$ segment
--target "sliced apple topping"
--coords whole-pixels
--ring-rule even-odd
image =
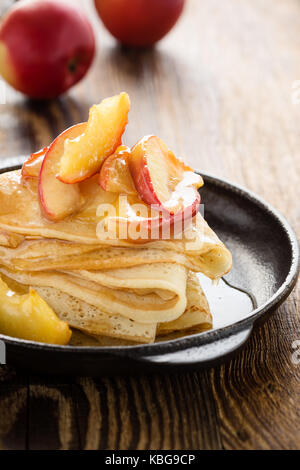
[[[38,178],[41,166],[46,153],[49,147],[46,147],[36,152],[31,154],[30,156],[24,163],[21,171],[22,179],[26,180],[29,178]]]
[[[50,146],[44,158],[39,175],[39,194],[41,206],[44,216],[50,220],[54,221],[58,221],[74,213],[80,209],[83,203],[83,199],[81,195],[79,185],[77,184],[67,184],[63,183],[57,179],[61,158],[64,151],[64,146],[66,139],[75,139],[84,133],[86,128],[86,123],[80,123],[68,129],[57,137]]]
[[[90,110],[89,118],[86,129],[83,134],[74,138],[68,138],[65,140],[64,147],[59,166],[58,177],[63,183],[78,183],[99,172],[103,162],[109,156],[114,153],[119,145],[127,123],[130,106],[129,96],[125,92],[121,94],[104,100],[98,105],[93,106]]]
[[[135,240],[136,231],[143,230],[146,234],[144,239],[164,238],[169,229],[171,236],[176,234],[193,219],[199,209],[201,199],[197,189],[203,185],[202,178],[175,156],[157,136],[147,136],[140,140],[132,149],[119,143],[127,123],[130,104],[129,97],[125,92],[105,100],[98,105],[91,108],[88,122],[71,127],[55,139],[51,146],[32,155],[23,166],[22,178],[36,178],[39,171],[38,183],[40,202],[44,216],[52,221],[59,221],[70,215],[80,212],[79,217],[91,218],[95,217],[97,207],[109,197],[114,205],[118,195],[124,195],[131,199],[125,215],[109,217],[117,220],[118,227],[135,233],[128,239]],[[136,203],[139,207],[136,213],[133,207]],[[138,215],[141,206],[143,215]]]
[[[107,158],[102,165],[99,177],[99,183],[102,188],[106,191],[117,193],[124,193],[129,195],[133,195],[137,194],[129,169],[128,163],[130,152],[130,148],[124,145],[117,148],[115,153]]]
[[[203,183],[201,176],[195,174],[191,168],[187,166],[170,152],[162,140],[155,136],[148,136],[141,140],[133,147],[129,160],[129,167],[136,188],[142,200],[149,205],[156,206],[165,210],[170,214],[176,214],[184,211],[189,208],[194,217],[199,208],[200,200],[200,196],[197,190]]]

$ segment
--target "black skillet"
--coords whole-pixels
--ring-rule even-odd
[[[295,285],[299,271],[299,251],[296,236],[288,223],[283,216],[257,196],[241,187],[215,177],[201,173],[206,184],[201,190],[201,196],[205,206],[205,218],[233,253],[234,265],[232,271],[226,277],[226,281],[238,288],[249,293],[255,301],[255,307],[246,317],[229,325],[206,332],[149,345],[101,347],[79,346],[55,346],[18,339],[0,335],[0,340],[4,341],[6,346],[6,362],[32,371],[50,374],[87,375],[94,376],[141,372],[197,369],[223,360],[240,349],[244,345],[258,321],[265,320],[288,296]],[[19,168],[24,158],[18,157],[2,163],[0,173]]]

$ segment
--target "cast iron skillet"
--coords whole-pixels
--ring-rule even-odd
[[[32,371],[52,374],[85,375],[93,376],[168,370],[186,370],[211,365],[222,360],[240,349],[248,339],[255,324],[274,311],[287,297],[295,285],[299,271],[299,251],[296,236],[284,217],[257,196],[238,186],[201,172],[206,184],[201,190],[202,201],[205,205],[205,218],[233,253],[234,265],[231,273],[225,277],[232,284],[250,293],[256,299],[257,307],[244,319],[225,327],[169,341],[148,345],[113,347],[97,347],[55,346],[27,341],[0,335],[0,339],[6,343],[6,362]],[[24,158],[18,157],[2,163],[2,172],[19,168]]]

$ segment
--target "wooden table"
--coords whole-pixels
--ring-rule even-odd
[[[132,109],[126,139],[131,145],[144,134],[154,133],[160,135],[176,153],[183,156],[193,166],[244,185],[259,194],[285,214],[296,230],[300,233],[299,209],[300,147],[300,106],[297,102],[297,90],[292,88],[294,82],[300,78],[300,3],[296,0],[226,0],[188,0],[185,14],[172,33],[153,50],[141,51],[125,50],[119,47],[100,24],[88,2],[83,2],[94,22],[98,38],[98,55],[89,76],[68,94],[56,101],[44,104],[27,101],[11,89],[7,90],[7,104],[0,107],[0,153],[2,157],[28,153],[48,144],[57,134],[71,124],[85,120],[90,105],[122,90],[128,91],[132,100]],[[0,447],[7,449],[232,449],[300,449],[300,366],[292,363],[293,341],[300,339],[299,288],[289,298],[267,323],[254,333],[243,352],[226,364],[197,373],[187,373],[182,375],[92,379],[79,377],[72,380],[31,376],[8,367],[0,367]]]

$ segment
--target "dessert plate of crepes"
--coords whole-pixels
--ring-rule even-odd
[[[142,372],[165,368],[177,370],[201,367],[229,357],[246,343],[255,324],[273,310],[288,296],[296,282],[299,269],[298,243],[292,229],[281,215],[258,197],[242,188],[192,169],[174,154],[157,135],[144,136],[132,148],[125,145],[123,138],[130,108],[130,99],[126,92],[106,99],[91,108],[87,122],[77,124],[64,131],[48,146],[26,158],[18,157],[2,163],[0,178],[0,338],[6,345],[6,363],[45,373],[92,375]]]

